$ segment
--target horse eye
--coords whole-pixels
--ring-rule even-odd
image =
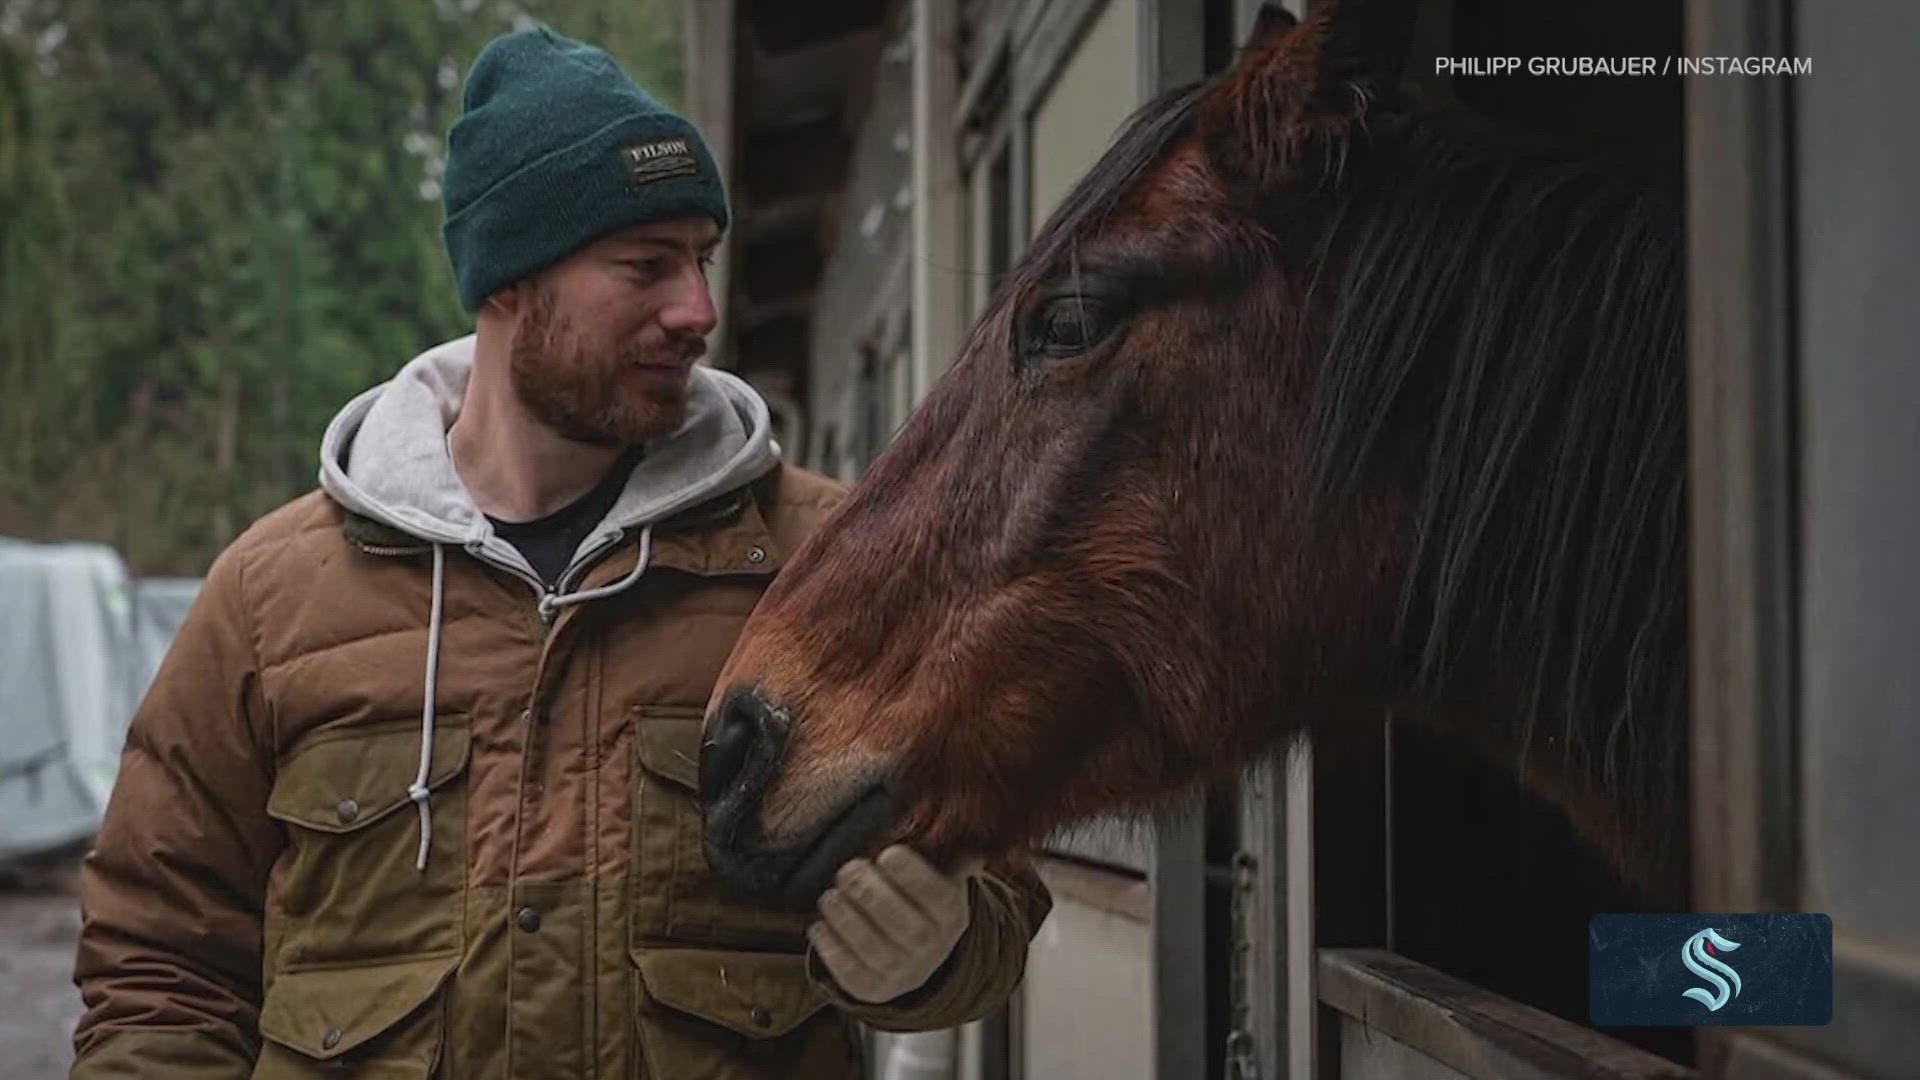
[[[1053,298],[1045,302],[1034,315],[1027,353],[1050,357],[1065,357],[1083,352],[1099,342],[1111,328],[1114,321],[1111,306],[1097,299],[1081,293]]]

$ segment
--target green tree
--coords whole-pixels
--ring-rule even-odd
[[[458,112],[460,74],[487,38],[535,18],[608,47],[644,83],[670,101],[679,98],[680,58],[673,0],[556,0],[515,4],[469,0],[32,0],[14,40],[50,43],[43,75],[17,47],[0,69],[0,246],[1,378],[7,394],[0,532],[111,541],[139,572],[197,573],[249,519],[312,486],[320,429],[347,398],[384,378],[422,348],[472,328],[458,305],[439,240],[438,181],[446,129]]]
[[[53,415],[42,414],[41,405],[58,399],[58,369],[52,361],[60,349],[61,310],[64,299],[64,203],[48,150],[28,55],[19,43],[0,37],[0,500],[9,500],[37,468],[54,435]]]

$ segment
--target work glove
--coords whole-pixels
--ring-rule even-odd
[[[839,987],[854,999],[871,1004],[884,1003],[920,987],[942,966],[970,923],[968,880],[982,870],[979,859],[943,874],[908,846],[895,844],[873,859],[855,858],[844,864],[819,902],[820,920],[809,927],[808,940]]]

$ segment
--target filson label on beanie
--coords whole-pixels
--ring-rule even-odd
[[[627,170],[630,181],[636,185],[642,185],[673,177],[697,175],[699,170],[698,163],[686,138],[668,138],[645,143],[624,145],[619,150],[619,155]]]

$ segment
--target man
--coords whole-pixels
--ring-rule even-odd
[[[721,184],[697,130],[639,90],[602,51],[538,30],[499,38],[475,61],[448,145],[445,241],[477,334],[431,349],[341,411],[322,440],[321,489],[267,515],[221,555],[134,723],[103,829],[85,867],[77,979],[88,1007],[76,1034],[75,1077],[853,1077],[860,1072],[853,1020],[903,1030],[950,1026],[993,1009],[1017,981],[1047,897],[1029,877],[933,867],[905,847],[848,863],[816,912],[778,910],[729,895],[706,872],[694,796],[701,710],[746,615],[774,572],[843,494],[831,481],[778,463],[764,403],[737,378],[693,364],[716,320],[703,269],[728,220]]]

